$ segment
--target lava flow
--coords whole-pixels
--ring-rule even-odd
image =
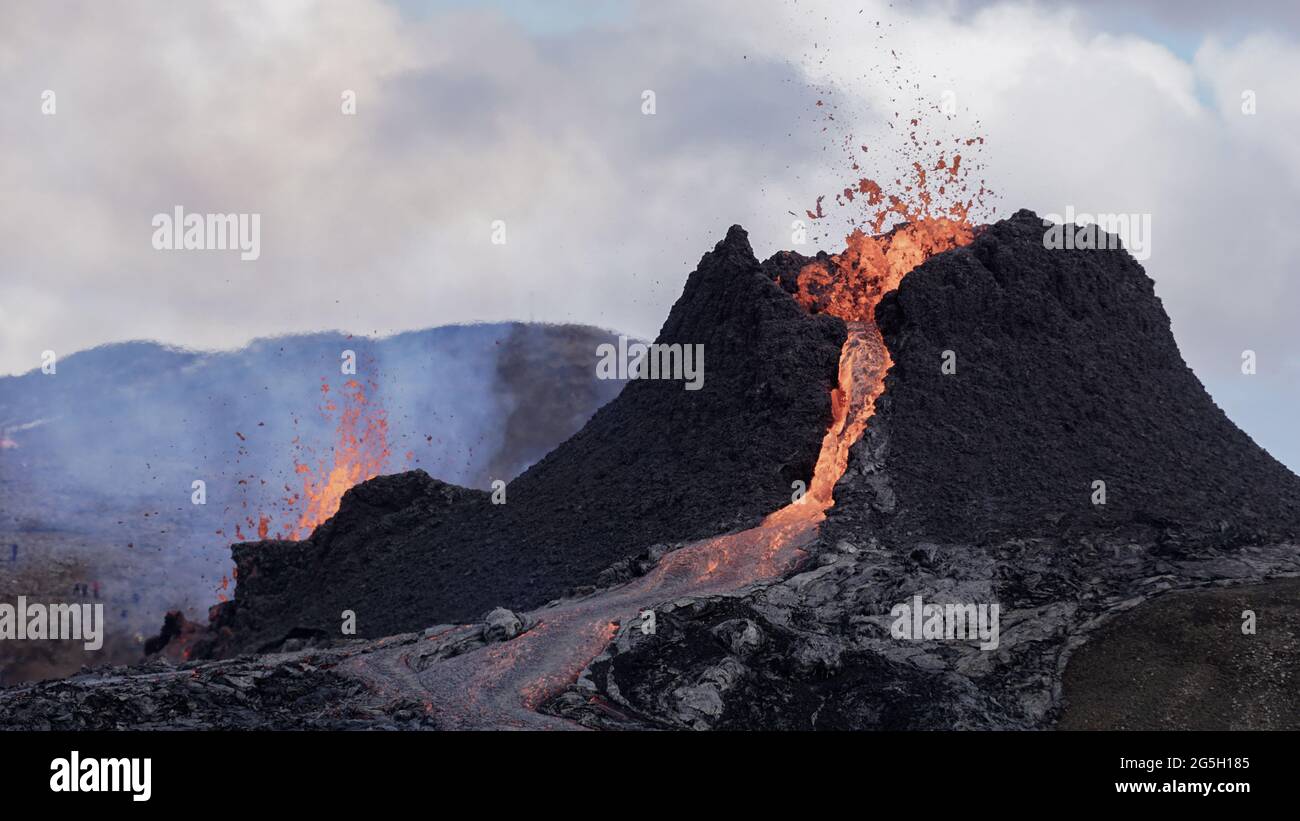
[[[882,390],[891,358],[872,320],[851,318],[839,365],[839,384],[832,394],[832,421],[824,437],[808,494],[767,516],[758,527],[697,542],[670,553],[649,573],[624,585],[523,614],[530,628],[514,639],[428,664],[420,650],[400,649],[357,657],[349,662],[355,672],[373,682],[383,698],[419,698],[442,728],[574,728],[571,722],[539,712],[537,708],[575,681],[583,669],[608,645],[621,623],[669,600],[726,593],[778,578],[798,564],[833,502],[833,488],[846,469],[850,447],[862,435]],[[456,629],[465,635],[477,628],[468,626]],[[871,316],[865,308],[855,316]]]
[[[421,650],[398,650],[359,657],[349,662],[387,698],[419,697],[441,728],[574,728],[570,722],[538,712],[537,708],[575,682],[583,669],[608,645],[622,623],[666,601],[728,593],[778,578],[798,564],[834,501],[833,489],[846,470],[850,447],[860,438],[873,413],[892,360],[874,321],[875,306],[912,269],[934,255],[971,242],[975,231],[968,218],[972,205],[982,201],[984,186],[968,197],[960,155],[949,160],[941,153],[936,160],[912,164],[916,177],[907,183],[895,179],[898,193],[887,197],[878,184],[865,178],[835,200],[871,209],[867,223],[877,235],[855,228],[848,237],[845,251],[826,260],[812,260],[798,273],[795,298],[807,311],[829,313],[844,320],[849,328],[839,362],[838,384],[831,395],[832,415],[806,495],[767,516],[758,527],[693,543],[666,555],[651,572],[626,584],[523,614],[529,627],[518,638],[428,664]],[[912,120],[911,145],[917,156],[925,156],[930,144],[917,138],[917,120]],[[890,218],[905,220],[879,235]],[[820,197],[817,210],[812,219],[823,217]],[[393,682],[410,692],[392,692]],[[455,629],[468,636],[476,627]]]

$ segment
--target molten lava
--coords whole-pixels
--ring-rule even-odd
[[[835,197],[836,205],[859,208],[844,251],[825,260],[811,260],[798,273],[795,298],[808,312],[832,314],[848,323],[849,332],[841,357],[838,387],[832,393],[833,420],[822,446],[810,490],[817,522],[833,503],[832,490],[846,468],[849,448],[862,434],[884,387],[884,377],[893,362],[875,324],[875,308],[885,294],[896,289],[904,276],[934,255],[971,243],[977,231],[969,216],[991,193],[982,182],[972,191],[970,162],[963,166],[961,153],[948,156],[941,148],[945,141],[929,138],[919,117],[910,119],[906,151],[914,157],[910,165],[912,177],[894,179],[892,194],[871,178],[862,177]],[[843,140],[852,170],[861,170],[857,141],[850,135]],[[952,140],[955,147],[983,146],[983,137]],[[809,219],[824,219],[823,197],[818,197],[816,211],[808,211]],[[790,516],[785,508],[768,519]],[[890,219],[899,221],[882,234]],[[868,225],[870,235],[857,225]]]
[[[832,392],[832,423],[825,437],[809,491],[814,504],[802,509],[803,515],[811,515],[818,523],[833,503],[833,489],[847,467],[849,448],[860,438],[884,388],[884,377],[893,363],[874,320],[875,309],[884,295],[896,288],[906,274],[936,254],[970,243],[974,236],[974,227],[964,218],[957,219],[926,217],[897,226],[887,234],[872,237],[855,228],[848,237],[846,250],[824,262],[814,260],[803,267],[798,275],[796,299],[808,311],[828,313],[846,321],[849,330],[840,359],[838,385]],[[768,517],[774,519],[795,516],[793,505]]]
[[[920,138],[921,120],[909,119],[908,151],[921,159],[911,161],[912,177],[895,179],[893,194],[865,176],[834,198],[839,206],[856,206],[860,214],[849,222],[868,225],[872,235],[855,226],[847,237],[845,250],[826,259],[811,260],[798,273],[795,299],[809,312],[830,314],[847,322],[849,332],[841,356],[838,387],[832,392],[833,419],[822,445],[809,494],[814,503],[801,511],[819,522],[833,502],[832,490],[846,468],[849,448],[862,434],[884,387],[884,376],[893,362],[875,324],[875,309],[884,295],[897,288],[905,275],[934,255],[971,243],[976,231],[969,214],[990,193],[982,183],[973,193],[967,178],[972,165],[963,166],[961,155],[932,154],[943,141]],[[854,172],[861,168],[856,148],[849,148],[849,161]],[[769,521],[795,516],[791,506],[770,516]],[[811,220],[825,218],[820,196],[815,211],[807,212]],[[982,145],[982,138],[953,141],[960,146]],[[890,219],[902,220],[881,234]],[[846,146],[857,146],[851,136],[844,141]]]
[[[808,311],[829,313],[847,321],[874,322],[874,310],[883,295],[895,289],[907,273],[934,255],[970,243],[974,235],[974,227],[965,219],[952,219],[945,217],[921,217],[915,221],[903,224],[880,236],[870,236],[855,228],[847,238],[845,251],[830,257],[828,265],[814,260],[799,272],[797,300]]]
[[[346,381],[341,392],[343,407],[339,415],[336,430],[336,441],[329,460],[320,460],[315,468],[295,460],[295,472],[301,477],[302,487],[301,496],[288,500],[292,506],[300,498],[304,504],[290,538],[302,539],[337,512],[343,494],[353,486],[380,474],[390,456],[387,433],[387,418],[382,406],[370,404],[366,392],[356,379]],[[321,391],[326,400],[321,409],[327,412],[339,411],[337,404],[329,399],[330,388],[327,382],[322,381]],[[372,384],[368,386],[373,393],[376,385]]]
[[[256,532],[256,539],[302,539],[337,512],[343,495],[350,488],[383,472],[390,458],[387,416],[382,404],[376,401],[377,383],[371,380],[364,386],[354,378],[345,382],[335,397],[327,380],[322,379],[320,389],[323,401],[319,409],[327,419],[337,414],[334,443],[327,457],[317,459],[314,448],[295,437],[292,443],[298,455],[292,461],[301,485],[300,491],[284,484],[285,496],[278,501],[272,514],[254,511],[254,504],[246,497],[242,502],[242,521],[234,525],[234,536],[243,542]],[[246,491],[257,477],[251,476],[239,480],[237,484]],[[223,587],[217,594],[222,601],[226,599]],[[235,432],[242,443],[248,440],[242,433]],[[261,478],[260,485],[267,486],[267,480]]]
[[[693,543],[668,554],[649,573],[618,588],[547,607],[527,615],[533,627],[515,639],[433,666],[421,683],[439,697],[434,711],[447,727],[497,726],[542,727],[564,726],[564,722],[538,714],[536,709],[571,684],[615,636],[620,623],[666,601],[725,593],[779,577],[799,563],[834,500],[833,489],[846,470],[851,446],[862,436],[881,393],[892,360],[874,321],[874,306],[914,267],[936,253],[969,242],[974,230],[963,220],[935,219],[902,226],[885,236],[869,237],[856,230],[849,238],[849,248],[826,263],[811,263],[800,273],[798,301],[811,311],[824,311],[843,318],[849,327],[838,367],[838,384],[831,394],[832,420],[823,439],[808,493],[766,517],[757,527]]]
[[[823,439],[808,493],[766,517],[760,525],[749,530],[706,540],[666,556],[660,567],[696,566],[699,580],[725,578],[735,586],[777,577],[803,556],[802,547],[813,538],[828,509],[834,504],[833,489],[846,469],[851,446],[860,438],[874,410],[875,401],[883,390],[884,376],[891,362],[886,347],[872,323],[849,321],[848,336],[842,348],[838,370],[840,383],[831,393],[832,421]]]

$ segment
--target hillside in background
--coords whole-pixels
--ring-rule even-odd
[[[506,323],[429,328],[377,340],[326,333],[258,340],[235,352],[194,352],[142,341],[109,345],[63,357],[53,375],[35,371],[0,381],[0,593],[70,597],[73,585],[96,587],[127,634],[153,635],[168,608],[201,613],[232,589],[229,544],[254,537],[263,516],[271,533],[292,531],[299,511],[284,500],[301,491],[302,479],[295,466],[328,463],[340,439],[340,426],[349,411],[384,421],[386,456],[373,467],[384,474],[417,467],[468,487],[488,488],[493,479],[511,479],[581,427],[596,410],[619,394],[623,382],[595,378],[596,348],[617,335],[587,326]],[[340,395],[351,378],[366,391],[362,408]],[[344,351],[355,353],[356,376],[340,373]],[[206,484],[206,504],[192,504],[194,481]],[[0,666],[0,681],[27,677]],[[139,650],[136,635],[128,635],[131,654]]]

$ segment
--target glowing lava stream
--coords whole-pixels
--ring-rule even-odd
[[[777,579],[805,555],[804,550],[833,502],[832,490],[846,467],[849,447],[860,437],[872,413],[891,359],[873,323],[851,322],[839,365],[840,386],[832,394],[833,421],[823,440],[811,487],[803,498],[769,515],[755,528],[697,542],[666,555],[650,573],[627,584],[526,614],[534,626],[515,639],[424,665],[420,652],[422,643],[356,657],[346,662],[358,675],[372,682],[381,697],[419,699],[443,728],[576,728],[572,722],[535,712],[540,705],[574,682],[580,673],[611,641],[619,624],[666,601],[733,592],[752,584]]]
[[[862,218],[850,221],[871,231],[852,230],[844,251],[827,259],[810,259],[798,273],[793,297],[807,312],[833,314],[850,326],[839,364],[838,388],[832,391],[832,422],[824,438],[809,491],[804,498],[769,515],[755,528],[694,543],[666,556],[650,573],[625,585],[525,614],[532,628],[514,639],[446,659],[433,659],[447,637],[472,637],[476,626],[450,627],[428,642],[404,644],[357,656],[346,662],[385,699],[419,699],[443,728],[575,728],[571,722],[537,713],[536,709],[571,683],[614,637],[620,624],[666,601],[736,592],[752,584],[775,580],[797,563],[833,502],[833,490],[846,468],[849,448],[862,434],[872,414],[891,360],[873,318],[881,297],[897,287],[905,275],[932,256],[972,242],[976,229],[970,220],[971,209],[981,209],[989,192],[981,181],[974,192],[968,174],[981,163],[963,162],[959,151],[979,149],[984,138],[939,140],[914,116],[905,124],[912,174],[895,178],[889,189],[861,175],[860,155],[868,151],[849,135],[844,136],[851,168],[859,179],[834,197],[837,206],[859,208]],[[809,220],[822,219],[824,197],[819,197]]]
[[[665,556],[651,572],[622,586],[525,614],[532,628],[512,640],[425,665],[421,650],[396,649],[354,657],[347,663],[384,697],[422,700],[441,728],[575,728],[574,723],[537,712],[537,708],[575,681],[585,667],[609,644],[621,623],[670,600],[730,593],[780,577],[800,560],[833,502],[833,490],[846,468],[850,446],[859,439],[873,413],[892,360],[874,321],[874,310],[884,294],[895,289],[907,273],[933,255],[970,242],[975,232],[963,213],[956,219],[921,215],[878,237],[854,230],[844,251],[826,261],[812,260],[798,273],[796,299],[807,311],[829,313],[847,322],[849,332],[841,351],[837,388],[832,391],[832,421],[825,435],[807,495],[769,515],[755,528],[694,543]],[[469,635],[477,627],[463,626],[451,630],[458,636]]]
[[[426,643],[402,644],[353,657],[346,663],[384,699],[419,699],[443,728],[576,728],[571,722],[537,713],[536,708],[568,686],[611,641],[621,623],[666,601],[729,593],[780,577],[798,562],[833,502],[833,489],[845,470],[850,446],[859,439],[873,413],[891,362],[873,315],[883,295],[897,288],[904,276],[934,255],[971,243],[977,230],[970,218],[993,192],[970,180],[971,170],[983,167],[960,154],[983,147],[984,137],[941,139],[917,115],[900,122],[911,170],[883,185],[861,175],[868,147],[846,134],[843,143],[856,181],[833,198],[836,206],[860,210],[844,251],[827,259],[810,259],[798,273],[793,297],[808,313],[828,313],[848,323],[849,331],[839,362],[838,387],[832,391],[832,422],[824,438],[807,496],[769,515],[755,528],[694,543],[665,556],[651,572],[627,584],[524,614],[531,628],[514,639],[446,659],[433,659],[446,640],[473,635],[478,626],[449,627]],[[822,220],[824,195],[807,214],[810,221]]]

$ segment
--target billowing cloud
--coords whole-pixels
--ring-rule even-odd
[[[734,221],[746,225],[760,255],[790,246],[790,217],[845,181],[837,148],[812,106],[820,89],[834,88],[843,127],[867,143],[897,139],[887,126],[904,76],[919,100],[954,94],[953,134],[983,133],[988,182],[1001,193],[1001,210],[1151,213],[1152,253],[1147,262],[1186,356],[1230,414],[1282,460],[1300,467],[1300,446],[1289,424],[1300,388],[1293,313],[1300,287],[1291,273],[1300,237],[1291,227],[1300,199],[1300,158],[1292,149],[1300,105],[1288,84],[1300,71],[1296,41],[1241,21],[1222,30],[1209,12],[1188,50],[1185,24],[1175,44],[1148,26],[1125,27],[1112,11],[997,3],[923,5],[904,11],[879,2],[748,2],[623,4],[582,24],[582,3],[565,4],[565,26],[541,27],[503,5],[448,4],[428,15],[377,0],[307,3],[249,1],[217,4],[5,4],[0,16],[0,372],[27,371],[47,348],[64,353],[108,341],[145,337],[196,347],[236,347],[254,336],[329,328],[381,334],[445,323],[518,318],[587,322],[653,336],[694,263]],[[192,211],[261,213],[261,257],[250,263],[227,251],[154,251],[150,219],[178,205]],[[1258,351],[1259,374],[1239,373],[1243,349]],[[490,241],[495,219],[506,222],[506,244]],[[346,90],[356,93],[356,116],[340,111]],[[641,113],[644,90],[655,91],[655,115]],[[57,114],[41,113],[45,90],[56,94]],[[1243,113],[1243,93],[1253,92],[1255,114]]]

